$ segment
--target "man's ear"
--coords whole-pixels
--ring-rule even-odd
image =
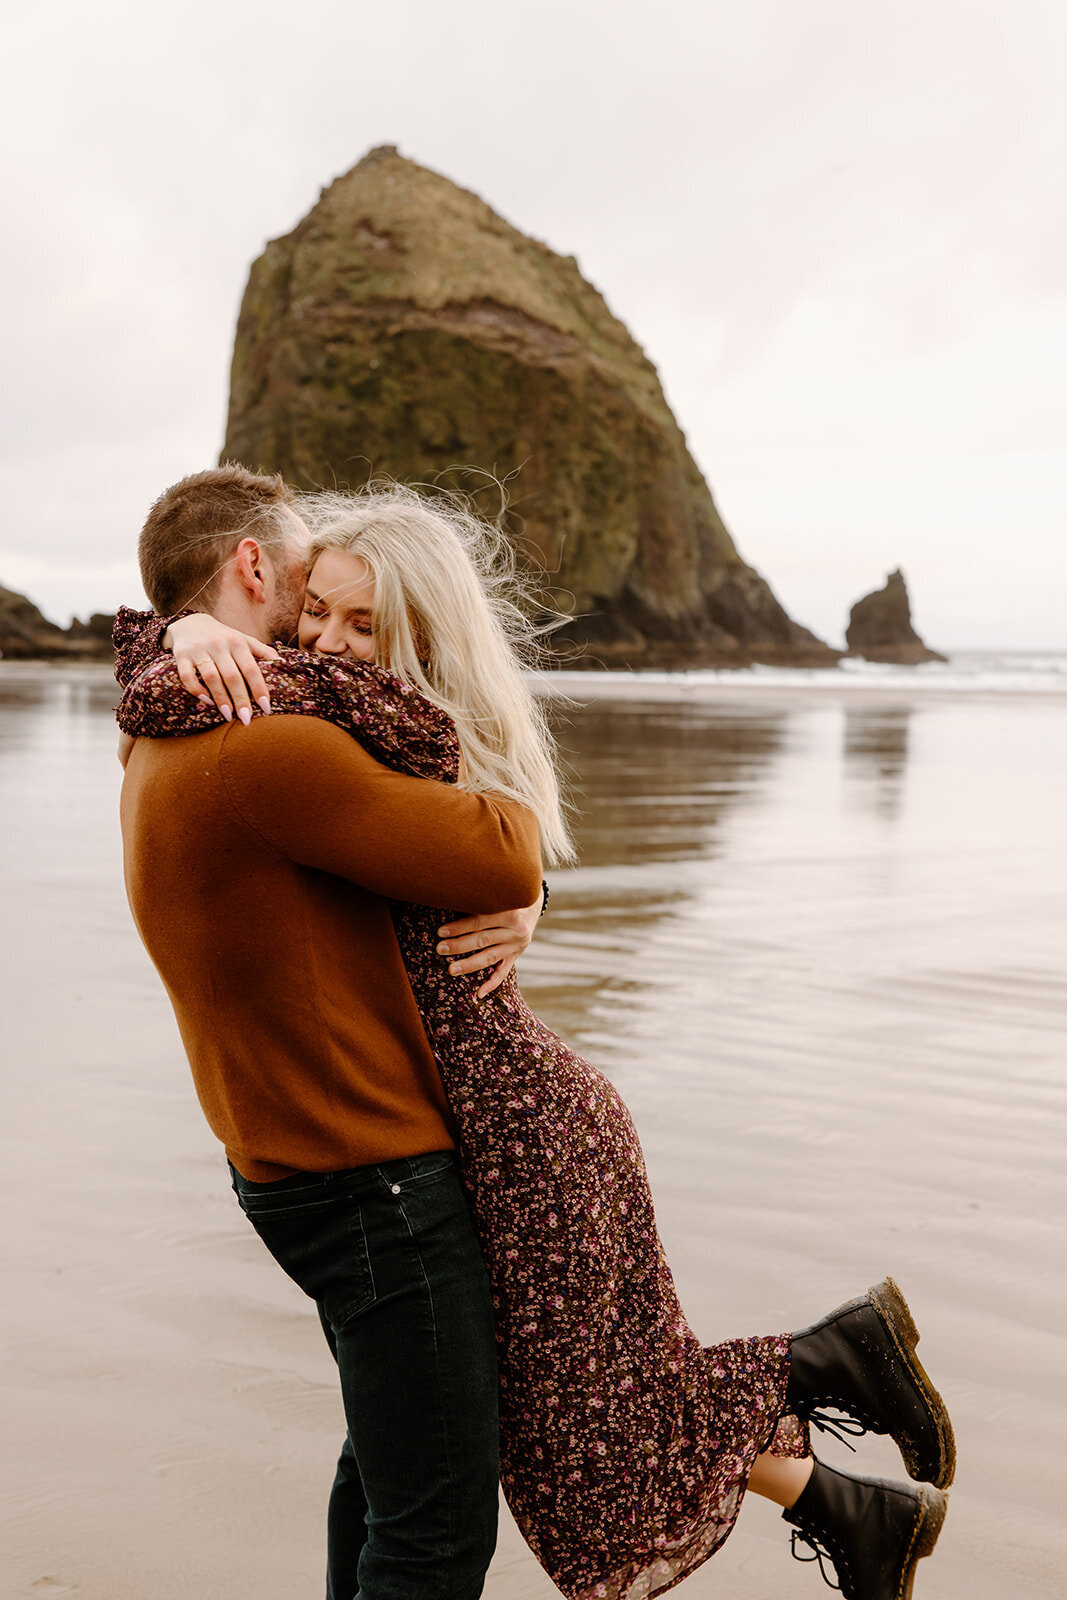
[[[265,589],[262,573],[262,550],[255,538],[247,537],[239,543],[234,556],[234,573],[247,598],[254,603],[262,603],[265,598]]]

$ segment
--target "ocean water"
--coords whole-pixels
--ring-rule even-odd
[[[923,1335],[921,1354],[955,1419],[961,1463],[942,1542],[915,1582],[921,1600],[1050,1600],[1063,1594],[1067,1335],[1067,935],[1067,680],[1054,658],[995,658],[934,672],[870,669],[823,676],[570,674],[554,714],[570,775],[579,865],[550,873],[553,901],[521,970],[533,1005],[619,1084],[641,1131],[665,1244],[690,1321],[706,1341],[799,1327],[891,1271],[909,1295]],[[38,668],[0,664],[0,848],[2,852],[0,1174],[9,1228],[0,1329],[5,1440],[0,1537],[12,1600],[215,1600],[250,1591],[265,1600],[321,1593],[323,1507],[342,1427],[331,1364],[310,1306],[266,1258],[233,1204],[220,1154],[199,1113],[166,999],[131,925],[122,890],[112,684],[105,669]],[[752,1499],[724,1550],[685,1586],[687,1595],[762,1600],[822,1591],[817,1578],[793,1564],[775,1511]],[[487,1600],[544,1600],[552,1591],[506,1517]],[[861,1441],[860,1467],[900,1475],[886,1441]]]
[[[580,690],[583,682],[591,679],[595,687],[586,691],[603,697],[667,690],[670,694],[689,695],[729,689],[778,689],[819,688],[842,693],[871,692],[921,695],[935,693],[1067,694],[1067,652],[972,651],[952,653],[947,661],[903,667],[847,658],[831,669],[801,669],[758,666],[737,670],[695,670],[681,673],[600,671],[551,673],[548,680],[568,689]]]

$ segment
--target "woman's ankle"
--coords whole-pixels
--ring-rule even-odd
[[[766,1452],[757,1457],[748,1481],[748,1489],[787,1510],[792,1509],[809,1482],[814,1466],[814,1458],[776,1457]]]

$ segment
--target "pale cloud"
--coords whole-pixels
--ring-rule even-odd
[[[1067,12],[1040,0],[902,0],[892,11],[833,0],[633,4],[551,0],[533,10],[490,3],[359,5],[189,0],[180,7],[63,1],[8,24],[10,79],[3,108],[4,208],[11,244],[0,260],[7,372],[0,405],[0,581],[27,588],[58,618],[133,598],[131,552],[146,507],[166,483],[215,459],[222,438],[232,329],[250,259],[307,211],[322,186],[375,143],[388,142],[478,192],[516,224],[574,255],[652,356],[739,545],[802,620],[834,637],[852,599],[900,562],[912,582],[920,622],[936,644],[1067,645],[1062,609],[1067,457],[1062,375],[1067,347],[1067,217],[1063,197]]]

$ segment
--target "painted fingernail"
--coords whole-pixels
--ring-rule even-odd
[[[447,925],[438,929],[438,933],[439,937],[447,937],[450,933],[450,929]]]
[[[243,725],[247,727],[250,723],[252,719],[252,714],[249,707],[242,706],[238,711],[238,716]]]
[[[210,707],[213,703],[208,695],[202,694],[197,697],[200,704],[204,706]]]
[[[454,975],[458,975],[460,970],[458,963],[451,963],[449,969],[450,973]]]
[[[221,707],[221,714],[227,722],[231,722],[233,713],[232,707],[227,704]]]
[[[447,943],[439,943],[437,947],[437,953],[445,955],[449,953],[449,947]]]
[[[265,695],[257,698],[257,703],[264,713],[269,714],[271,709],[269,696]]]

